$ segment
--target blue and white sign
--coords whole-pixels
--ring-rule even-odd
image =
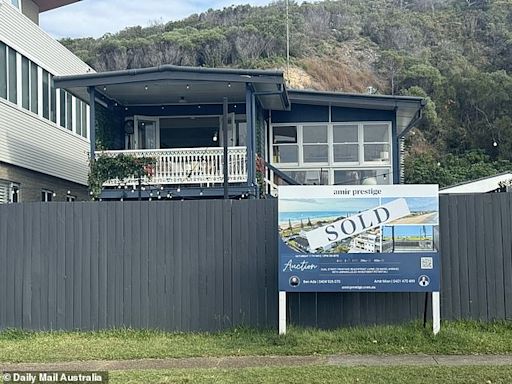
[[[438,292],[440,283],[439,224],[438,185],[375,185],[371,186],[279,186],[279,226],[280,244],[279,267],[279,290],[289,292],[337,292],[341,291],[392,292]]]

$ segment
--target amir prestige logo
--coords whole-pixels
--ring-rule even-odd
[[[330,244],[359,234],[387,223],[401,218],[410,215],[410,210],[404,198],[399,198],[386,204],[361,212],[356,215],[350,216],[325,226],[317,228],[305,233],[307,239],[311,249],[324,248]]]

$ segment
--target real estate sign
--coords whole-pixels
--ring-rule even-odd
[[[371,186],[279,186],[279,233],[280,237],[279,274],[279,291],[313,292],[360,291],[383,292],[439,292],[440,277],[439,268],[439,205],[437,185],[375,185]]]

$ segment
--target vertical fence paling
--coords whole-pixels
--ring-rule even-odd
[[[275,327],[277,322],[277,200],[234,201],[207,200],[178,202],[135,202],[33,203],[0,205],[0,328],[53,329],[92,329],[127,326],[157,328],[172,330],[217,330],[242,324],[263,327]],[[441,197],[442,309],[444,319],[512,319],[512,193]],[[350,324],[390,323],[422,318],[423,294],[326,293],[289,294],[289,316],[293,323],[327,328]],[[237,153],[232,155],[233,177],[244,171],[245,154]],[[213,156],[211,161],[220,165],[221,157]]]

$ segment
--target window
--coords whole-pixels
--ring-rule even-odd
[[[39,87],[38,74],[38,69],[37,65],[32,62],[30,62],[30,101],[30,110],[33,112],[37,114],[39,110],[38,101],[38,91]]]
[[[7,99],[7,49],[6,45],[0,42],[0,97]]]
[[[290,177],[298,182],[303,185],[329,185],[329,169],[321,170],[307,170],[295,170],[285,171],[286,175],[290,176]],[[274,175],[274,180],[275,184],[280,185],[287,185],[287,183],[282,181],[283,180],[276,175]]]
[[[391,155],[391,122],[343,122],[338,123],[308,123],[293,125],[272,125],[272,161],[285,173],[303,185],[342,184],[366,185],[377,184],[389,184],[393,182]],[[281,179],[275,177],[276,184],[281,184]]]
[[[14,183],[11,183],[10,198],[10,202],[13,203],[18,203],[20,200],[19,185]]]
[[[86,139],[88,135],[86,134],[88,133],[87,126],[87,104],[84,102],[81,103],[82,107],[82,114],[81,112],[82,120],[82,136]]]
[[[22,56],[22,65],[21,69],[22,73],[22,107],[26,109],[26,110],[30,110],[30,100],[31,102],[30,93],[30,61],[26,58]]]
[[[357,124],[352,124],[348,125],[333,125],[333,161],[336,163],[355,163],[359,162],[359,142],[358,133],[359,129]]]
[[[71,94],[70,94],[66,92],[66,109],[65,107],[66,115],[66,128],[69,130],[73,130],[73,102]]]
[[[20,0],[10,0],[11,4],[17,8],[20,9]]]
[[[8,69],[8,86],[7,88],[8,100],[13,103],[17,104],[17,56],[16,51],[8,47],[7,49],[8,53],[8,61],[7,65]]]
[[[71,195],[67,195],[66,198],[66,202],[75,202],[76,200],[76,196]]]
[[[55,86],[53,75],[0,41],[0,97],[18,105],[18,95],[21,107],[36,114],[40,113],[42,117],[57,124],[57,90]],[[75,98],[64,90],[59,90],[60,98],[59,104],[60,112],[59,121],[61,126],[69,130],[74,130],[77,134],[87,138],[88,134],[87,120],[88,116],[88,103]],[[38,97],[40,90],[42,97]]]
[[[0,180],[0,204],[11,203],[15,203],[19,202],[19,184],[8,181]]]
[[[298,163],[298,154],[297,131],[297,126],[280,126],[278,127],[274,127],[273,132],[273,145],[274,163]]]
[[[328,163],[328,150],[327,129],[327,125],[322,126],[302,126],[303,140],[303,163]]]
[[[67,128],[66,121],[66,91],[62,90],[59,91],[60,95],[60,102],[59,100],[60,107],[60,125],[65,128]]]
[[[82,121],[81,115],[82,111],[81,106],[81,102],[79,99],[75,98],[75,116],[76,120],[75,125],[76,133],[79,135],[83,134],[82,133],[82,129],[81,125]]]
[[[42,190],[41,193],[41,201],[44,202],[51,202],[53,198],[54,196],[55,198],[55,194],[53,191],[47,190]]]
[[[38,112],[38,90],[39,86],[38,81],[38,66],[26,58],[27,57],[21,56],[21,79],[22,107],[37,114]]]
[[[49,119],[50,109],[50,98],[49,77],[49,73],[43,69],[42,74],[42,112],[43,116],[45,119]]]
[[[50,74],[49,76],[50,78],[50,120],[55,123],[56,123],[56,95],[56,90],[54,82],[54,76]]]
[[[363,125],[364,139],[364,162],[382,162],[389,163],[390,159],[390,149],[389,124],[377,124],[373,123]]]
[[[334,180],[333,184],[338,185],[361,185],[390,184],[390,180],[392,179],[392,175],[390,175],[390,169],[386,169],[370,170],[354,169],[346,170],[334,170]]]

